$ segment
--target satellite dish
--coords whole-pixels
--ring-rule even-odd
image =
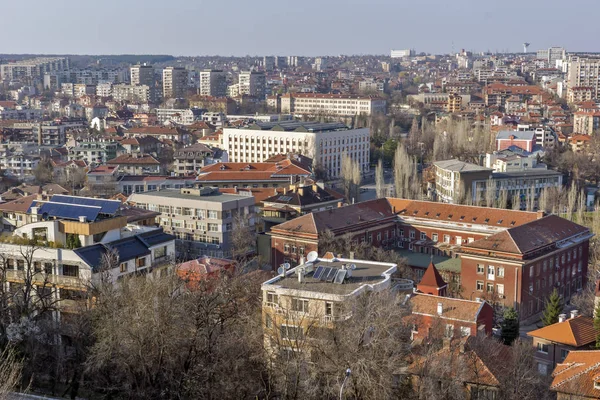
[[[277,271],[279,273],[277,274],[283,275],[285,272],[285,270],[283,266],[282,266],[280,267],[279,267]]]
[[[288,263],[284,263],[280,266],[284,268],[284,270],[286,270],[290,269],[291,265]]]
[[[314,262],[318,257],[318,253],[316,251],[312,251],[308,253],[307,257],[307,261],[310,262]]]

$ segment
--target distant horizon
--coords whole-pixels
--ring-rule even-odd
[[[464,49],[475,52],[520,53],[524,42],[531,42],[531,52],[558,45],[571,52],[599,52],[595,17],[600,10],[600,3],[596,0],[576,0],[568,4],[537,0],[506,0],[502,2],[483,2],[476,0],[457,0],[451,3],[440,0],[422,0],[418,2],[403,0],[306,0],[299,2],[272,0],[249,2],[238,0],[206,1],[172,0],[168,2],[156,0],[106,0],[102,3],[62,0],[59,8],[43,0],[31,0],[27,2],[9,2],[4,8],[3,33],[14,33],[3,44],[2,51],[7,54],[109,55],[114,54],[172,54],[178,57],[195,57],[215,55],[241,57],[253,54],[260,56],[277,54],[313,57],[320,55],[385,55],[392,49],[414,48],[418,53],[451,54]],[[576,21],[577,29],[566,29],[565,22]]]

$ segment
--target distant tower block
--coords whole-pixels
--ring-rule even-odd
[[[528,51],[528,47],[530,46],[530,43],[527,42],[523,43],[524,54],[525,53],[529,52]]]

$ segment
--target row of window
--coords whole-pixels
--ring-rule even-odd
[[[295,245],[284,244],[284,253],[286,254],[290,253],[291,254],[295,254],[304,255],[305,253],[305,248],[304,246],[300,246],[298,247]]]

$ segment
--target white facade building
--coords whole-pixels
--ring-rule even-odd
[[[248,95],[261,98],[265,97],[266,89],[266,78],[264,73],[255,71],[242,71],[239,75],[239,95]]]
[[[297,115],[319,115],[342,116],[353,116],[364,115],[368,116],[377,113],[385,113],[386,107],[386,100],[378,97],[328,94],[304,93],[294,93],[281,96],[281,113],[291,113]]]
[[[198,94],[202,96],[225,97],[227,94],[227,89],[226,74],[221,70],[216,70],[206,69],[201,71],[199,75],[199,89]]]
[[[163,95],[164,99],[175,98],[180,98],[184,97],[187,89],[187,84],[188,72],[185,68],[181,67],[168,67],[163,70]]]
[[[354,160],[358,162],[363,173],[368,172],[370,163],[369,138],[369,128],[349,129],[344,125],[339,123],[323,123],[288,121],[268,123],[257,123],[245,128],[225,128],[223,135],[223,145],[228,154],[230,162],[263,162],[271,156],[279,154],[296,153],[304,155],[313,159],[313,165],[321,166],[327,173],[330,178],[336,178],[340,176],[342,154],[345,153]]]

